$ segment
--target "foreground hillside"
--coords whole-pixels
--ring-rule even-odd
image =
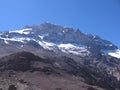
[[[106,90],[115,90],[116,87],[113,85],[116,85],[116,82],[112,82],[113,80],[115,81],[115,78],[105,75],[101,72],[91,68],[91,69],[89,68],[76,63],[73,59],[67,58],[65,58],[59,61],[56,60],[46,59],[41,58],[31,53],[27,52],[21,52],[13,54],[6,56],[0,59],[0,86],[2,89],[3,90],[8,90],[9,87],[13,86],[17,88],[17,90]],[[112,80],[112,81],[110,80],[111,78]]]

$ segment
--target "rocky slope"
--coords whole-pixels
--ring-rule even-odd
[[[56,60],[46,59],[41,58],[31,53],[27,52],[21,52],[6,56],[0,59],[0,85],[2,89],[3,90],[9,90],[8,87],[9,89],[11,85],[18,89],[19,90],[61,90],[106,90],[104,89],[111,90],[115,90],[115,88],[119,88],[119,83],[116,79],[109,75],[105,74],[102,72],[93,68],[89,68],[85,66],[79,64],[74,61],[73,59],[69,58],[65,58],[65,57],[61,60],[60,61]]]

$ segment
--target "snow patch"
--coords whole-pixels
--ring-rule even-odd
[[[49,35],[47,34],[41,34],[43,35],[39,35],[37,36],[43,40],[44,37]]]
[[[70,54],[79,55],[84,57],[85,56],[90,54],[90,52],[86,49],[88,48],[76,46],[72,44],[57,44],[44,41],[35,41],[38,42],[40,46],[41,46],[45,49],[51,50],[56,52],[56,49],[58,51],[59,50],[65,53]]]
[[[9,31],[9,33],[13,33],[26,34],[30,34],[30,31],[33,29],[31,28],[27,28],[25,29],[12,31]]]
[[[109,44],[109,46],[113,46],[113,44]]]
[[[61,48],[70,49],[75,48],[79,48],[71,44],[61,44],[57,47]]]
[[[42,46],[44,49],[53,50],[54,50],[54,49],[56,46],[56,44],[48,42],[42,41],[37,41],[41,47]]]
[[[119,49],[114,52],[109,52],[108,55],[115,57],[120,59],[120,50]]]
[[[120,49],[115,49],[117,50],[110,50],[102,51],[103,53],[111,56],[116,58],[120,59]]]
[[[3,39],[7,45],[9,43],[6,41],[15,41],[24,43],[25,40],[28,41],[32,40],[29,38],[15,38],[17,37],[11,38],[6,38],[0,37],[0,39]]]
[[[40,35],[39,34],[39,38],[43,39],[45,37]]]
[[[10,43],[6,40],[4,40],[5,44],[9,44]]]
[[[85,56],[90,54],[90,53],[87,49],[87,48],[83,46],[84,47],[78,46],[73,45],[75,44],[62,44],[58,45],[59,48],[62,52],[69,53],[76,55]]]
[[[93,37],[94,40],[96,37],[96,35],[92,35]]]

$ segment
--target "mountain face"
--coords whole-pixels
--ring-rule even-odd
[[[20,30],[13,31],[3,32],[0,33],[0,43],[2,46],[6,46],[11,45],[21,49],[27,45],[37,48],[43,48],[47,50],[50,50],[56,52],[62,52],[70,54],[72,54],[80,56],[89,56],[91,53],[92,55],[97,53],[102,52],[105,54],[108,54],[115,57],[120,58],[118,54],[120,51],[116,46],[109,41],[101,39],[100,37],[96,35],[88,34],[88,35],[81,32],[79,31],[81,30],[75,30],[71,28],[65,28],[61,26],[48,23],[43,23],[45,24],[29,26],[24,27],[24,29]],[[115,53],[116,55],[114,55]]]
[[[35,73],[31,74],[31,70],[33,72],[42,72],[41,66],[45,65],[46,67],[47,65],[47,72],[46,69],[45,67],[45,73],[51,73],[58,76],[59,74],[63,76],[68,76],[72,81],[74,75],[76,79],[81,78],[86,81],[88,86],[91,85],[97,86],[105,89],[112,90],[119,88],[120,72],[120,49],[115,45],[111,42],[103,39],[96,35],[82,33],[79,29],[68,28],[48,23],[45,23],[40,25],[26,26],[23,29],[19,30],[12,30],[4,32],[0,32],[0,71],[1,71],[3,75],[10,72],[11,70],[18,73],[22,76],[22,75],[26,76],[27,75],[30,77],[30,75],[33,75],[33,78]],[[66,82],[70,81],[64,77],[58,77],[66,80]],[[68,90],[68,89],[61,89],[57,89],[54,90]],[[46,88],[42,90],[53,90],[55,89],[46,89]],[[60,83],[57,77],[56,76],[57,80],[56,82]],[[78,90],[80,89],[76,89],[72,88],[74,89],[69,89],[70,90]],[[20,72],[24,72],[25,73],[21,75]],[[96,89],[87,89],[90,90],[98,90]],[[79,83],[79,82],[80,81],[76,80],[75,81]],[[36,75],[37,78],[40,75]],[[52,79],[54,78],[52,77],[48,77]],[[18,53],[18,52],[22,52],[23,53]],[[46,77],[43,74],[44,78]],[[32,89],[35,90],[39,90],[37,89]],[[97,89],[100,90],[104,90],[102,89]],[[45,81],[47,84],[46,80],[45,78]],[[104,85],[102,84],[100,83],[104,83]],[[35,83],[37,84],[41,83],[39,82],[40,83]],[[55,83],[55,81],[52,82]],[[79,86],[74,86],[77,87]]]

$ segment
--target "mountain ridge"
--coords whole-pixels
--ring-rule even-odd
[[[74,47],[79,46],[76,48],[83,47],[81,46],[88,48],[86,49],[92,50],[89,52],[96,52],[108,50],[117,50],[118,48],[117,46],[113,44],[109,41],[102,39],[98,36],[97,35],[87,34],[82,33],[79,29],[76,30],[72,28],[65,28],[59,25],[56,25],[48,23],[43,23],[45,24],[29,26],[25,26],[24,29],[20,30],[4,32],[1,32],[0,35],[1,42],[3,42],[7,44],[10,43],[17,43],[21,44],[21,47],[25,45],[23,44],[27,44],[27,42],[31,41],[37,44],[39,44],[38,46],[39,48],[39,45],[43,47],[44,48],[51,49],[52,46],[57,48],[62,51],[60,47],[59,49],[59,45],[62,46],[59,44],[70,44],[74,46]],[[74,50],[73,50],[69,52],[72,52],[74,55]],[[45,45],[49,45],[45,47],[44,47]],[[112,54],[107,54],[110,55]],[[78,54],[80,54],[79,52]]]

